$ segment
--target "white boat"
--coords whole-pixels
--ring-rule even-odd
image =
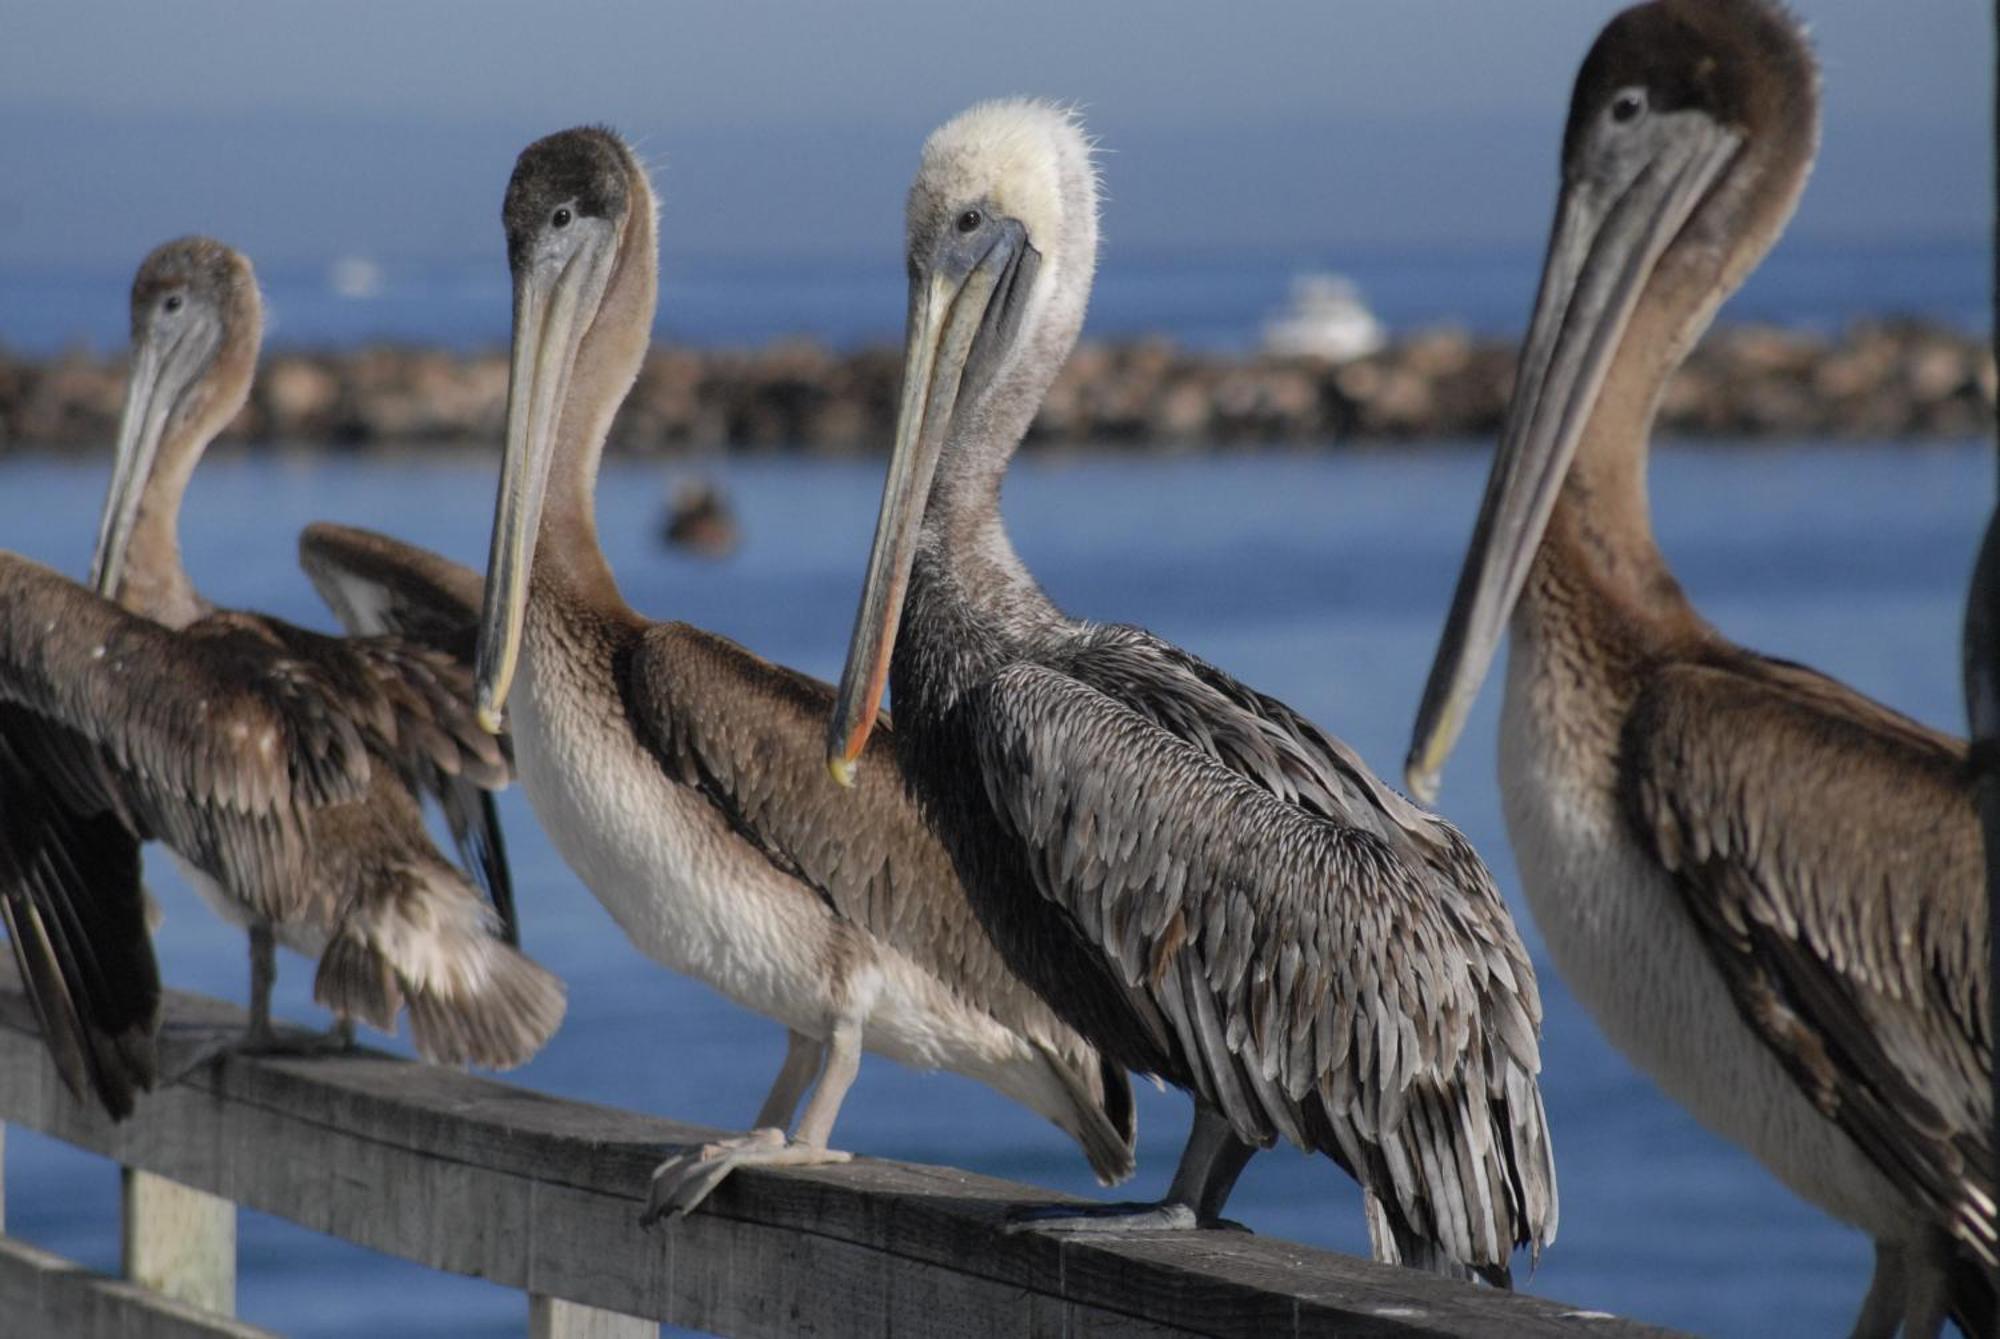
[[[350,300],[368,300],[380,296],[385,286],[385,276],[381,266],[373,260],[362,256],[348,255],[336,259],[329,268],[327,274],[327,286],[336,296]]]
[[[1262,348],[1266,353],[1282,356],[1313,356],[1336,362],[1353,360],[1380,350],[1386,342],[1386,330],[1366,305],[1355,285],[1343,276],[1327,273],[1302,274],[1293,281],[1289,308],[1263,325]]]

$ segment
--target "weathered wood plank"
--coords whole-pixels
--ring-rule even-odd
[[[0,1238],[0,1331],[10,1335],[92,1336],[96,1339],[276,1339],[269,1331],[157,1294],[137,1284],[96,1274],[16,1239]]]
[[[230,1201],[128,1166],[122,1171],[122,1267],[125,1278],[161,1295],[222,1316],[235,1315],[236,1238],[236,1205]]]
[[[530,1298],[528,1339],[658,1339],[659,1325],[655,1322],[598,1309],[557,1298],[535,1295]]]
[[[649,1233],[636,1226],[649,1174],[667,1146],[702,1142],[715,1131],[583,1104],[366,1052],[313,1059],[229,1056],[144,1099],[132,1120],[117,1126],[67,1097],[47,1060],[8,964],[0,964],[0,1116],[140,1168],[401,1258],[618,1313],[733,1334],[1212,1335],[1635,1335],[1658,1332],[1623,1320],[1583,1320],[1556,1302],[1478,1289],[1268,1238],[1234,1233],[1175,1234],[1111,1241],[1001,1232],[1007,1205],[1059,1198],[1044,1191],[949,1169],[863,1159],[838,1167],[739,1171],[697,1214]],[[187,1029],[240,1026],[240,1014],[221,1003],[177,994],[169,999],[169,1042]]]

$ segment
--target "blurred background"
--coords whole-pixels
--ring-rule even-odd
[[[662,334],[703,345],[809,332],[842,343],[895,339],[903,319],[900,204],[924,134],[974,99],[1027,92],[1078,103],[1105,149],[1104,254],[1091,331],[1246,345],[1298,269],[1347,272],[1392,328],[1451,319],[1503,333],[1521,320],[1551,207],[1559,131],[1576,65],[1611,6],[1550,0],[1524,8],[1455,0],[1257,5],[1026,0],[986,11],[908,0],[840,4],[452,3],[255,4],[196,0],[165,7],[80,2],[10,12],[0,74],[0,310],[9,347],[48,349],[79,339],[107,349],[124,340],[121,294],[137,258],[167,235],[211,231],[254,257],[273,298],[272,343],[298,346],[379,336],[471,346],[504,342],[508,316],[497,207],[513,157],[529,139],[578,122],[606,122],[633,140],[654,168],[663,204]],[[1797,7],[1812,29],[1825,73],[1823,154],[1795,224],[1737,313],[1818,322],[1895,310],[1980,323],[1988,191],[1985,15],[1964,0],[1815,0]]]
[[[663,204],[660,346],[618,431],[620,447],[692,458],[607,464],[601,530],[629,600],[649,616],[686,618],[823,677],[837,672],[880,489],[881,393],[893,393],[904,304],[901,203],[924,134],[977,98],[1027,92],[1077,102],[1103,147],[1104,255],[1083,348],[1036,432],[1052,446],[1015,469],[1007,509],[1020,551],[1058,601],[1082,616],[1144,623],[1321,721],[1393,778],[1477,500],[1552,209],[1558,141],[1576,65],[1613,7],[1595,3],[1010,3],[399,4],[69,3],[8,12],[0,64],[0,543],[80,575],[87,564],[117,404],[131,270],[155,243],[190,230],[215,233],[255,260],[270,303],[264,390],[190,490],[183,529],[193,576],[210,598],[328,626],[291,557],[298,528],[319,517],[372,525],[475,564],[484,560],[510,309],[497,209],[514,156],[530,138],[585,120],[620,129],[651,163]],[[1955,666],[1964,581],[1991,495],[1989,16],[1964,0],[1800,2],[1824,66],[1823,152],[1794,224],[1676,387],[1652,489],[1660,541],[1699,606],[1735,640],[1812,664],[1933,725],[1962,733]],[[1487,692],[1454,761],[1441,802],[1493,865],[1538,956],[1548,1008],[1545,1081],[1564,1192],[1561,1238],[1522,1286],[1569,1301],[1718,1335],[1821,1335],[1845,1328],[1868,1281],[1869,1243],[1793,1199],[1749,1158],[1706,1134],[1611,1051],[1548,965],[1520,898],[1493,781],[1498,690]],[[729,1128],[749,1119],[783,1052],[779,1029],[642,960],[543,841],[519,795],[504,796],[528,951],[572,982],[569,1022],[519,1082]],[[245,1212],[240,1294],[245,1318],[303,1335],[519,1333],[519,1295],[397,1264]],[[869,1060],[835,1133],[836,1145],[1097,1193],[1066,1140],[982,1088]],[[8,1229],[101,1269],[117,1266],[114,1170],[19,1131],[7,1141]],[[1230,1209],[1256,1231],[1365,1251],[1358,1194],[1331,1163],[1280,1150],[1255,1161]],[[167,913],[159,946],[169,983],[242,1001],[248,976],[242,937],[205,912],[160,859],[148,871]],[[724,501],[731,558],[718,564],[659,542],[674,495],[695,480]],[[1186,1099],[1144,1093],[1138,1196],[1163,1189],[1187,1125]],[[283,959],[280,1004],[311,1022],[309,963]]]

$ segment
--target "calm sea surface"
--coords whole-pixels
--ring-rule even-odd
[[[1379,772],[1394,776],[1487,465],[1483,451],[1442,449],[1401,454],[1281,455],[1167,462],[1106,458],[1024,462],[1010,481],[1007,513],[1020,550],[1058,601],[1077,614],[1143,623],[1287,701],[1352,742]],[[1677,448],[1660,454],[1652,493],[1661,541],[1699,606],[1735,639],[1816,665],[1932,725],[1962,730],[1956,683],[1959,603],[1993,481],[1990,453],[1973,444],[1948,447]],[[1562,1180],[1561,1236],[1525,1287],[1554,1297],[1714,1334],[1766,1336],[1844,1333],[1864,1289],[1871,1257],[1866,1239],[1797,1202],[1745,1155],[1707,1135],[1613,1054],[1540,956],[1539,940],[1516,898],[1548,1000],[1544,1081]],[[566,1027],[516,1081],[561,1094],[732,1128],[752,1116],[784,1050],[779,1029],[641,958],[546,845],[518,794],[503,797],[528,951],[573,983]],[[602,531],[630,601],[648,615],[686,619],[825,677],[838,670],[880,487],[879,463],[718,465],[747,533],[740,557],[712,566],[667,553],[654,541],[668,479],[660,466],[611,463],[600,491]],[[482,562],[494,482],[490,458],[363,460],[237,455],[205,464],[190,494],[183,533],[193,574],[211,598],[328,625],[292,555],[298,528],[318,517],[371,525]],[[240,1310],[247,1319],[302,1336],[519,1334],[520,1294],[416,1269],[246,1211],[241,1222]],[[842,1114],[835,1142],[860,1153],[945,1163],[1085,1194],[1097,1194],[1080,1156],[1054,1129],[966,1079],[910,1072],[871,1057]],[[114,1168],[18,1131],[6,1144],[9,1230],[104,1270],[117,1268]],[[1366,1250],[1357,1189],[1328,1161],[1281,1148],[1254,1161],[1229,1208],[1255,1230],[1350,1251]],[[0,462],[0,542],[77,574],[85,568],[106,463]],[[158,941],[170,983],[242,1001],[248,985],[244,938],[204,911],[161,858],[148,871],[167,913]],[[1443,801],[1513,894],[1516,881],[1493,781],[1497,682],[1485,695],[1448,774]],[[1185,1097],[1141,1091],[1141,1167],[1130,1194],[1163,1191],[1187,1126]],[[313,1021],[309,966],[290,956],[280,965],[280,1010]]]
[[[1488,335],[1517,335],[1533,296],[1541,255],[1539,246],[1352,247],[1318,250],[1145,253],[1112,245],[1095,279],[1087,335],[1115,339],[1166,331],[1184,346],[1227,351],[1254,348],[1263,321],[1285,306],[1294,276],[1330,269],[1351,276],[1381,320],[1395,332],[1453,322]],[[904,270],[895,252],[823,259],[732,258],[684,254],[670,248],[664,257],[658,335],[695,346],[756,344],[802,334],[839,346],[895,342],[900,336],[906,305]],[[1982,234],[1957,239],[1857,241],[1784,240],[1728,305],[1725,319],[1805,326],[1830,332],[1859,317],[1898,313],[1983,331],[1990,322],[1991,248]],[[373,265],[367,296],[344,294],[331,267],[276,264],[258,267],[267,307],[266,339],[278,347],[342,347],[374,339],[466,349],[505,346],[512,312],[507,274],[496,251],[455,260]],[[121,352],[128,340],[129,267],[0,270],[0,309],[9,348],[44,354],[78,343],[107,352]]]

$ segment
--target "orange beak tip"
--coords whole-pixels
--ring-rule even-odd
[[[858,760],[840,756],[829,758],[829,771],[835,783],[844,789],[852,789],[855,783],[858,769]]]

